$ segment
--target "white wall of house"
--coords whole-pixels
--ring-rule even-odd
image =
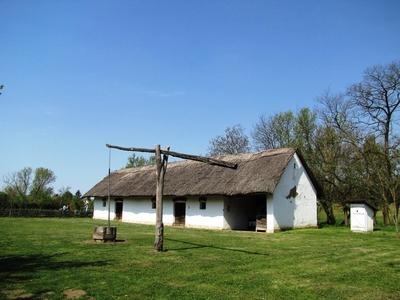
[[[208,197],[206,201],[206,209],[200,209],[199,197],[188,197],[186,200],[186,211],[185,226],[188,227],[207,228],[216,229],[222,229],[224,225],[224,219],[223,215],[224,201],[223,197]],[[152,208],[152,203],[151,198],[127,198],[123,200],[123,206],[122,221],[141,224],[155,224],[156,216],[156,210]],[[172,225],[175,219],[174,214],[174,203],[172,199],[166,197],[163,204],[163,221],[165,225]],[[96,199],[94,203],[94,219],[107,219],[107,207],[102,206],[103,203],[101,199]],[[115,219],[115,204],[113,200],[111,202],[111,219]]]
[[[266,219],[267,233],[273,233],[275,228],[275,224],[277,223],[275,219],[274,210],[273,199],[273,195],[269,195],[267,198],[267,211],[266,215],[267,217]]]
[[[317,227],[317,194],[312,182],[303,166],[299,158],[296,153],[290,161],[279,182],[275,190],[271,200],[267,200],[267,218],[271,218],[267,222],[267,232],[271,232],[276,229],[301,228],[308,227]],[[296,186],[297,196],[288,198],[290,190]],[[274,227],[272,228],[272,221]]]
[[[108,220],[108,202],[109,201],[105,200],[96,198],[94,201],[94,205],[93,218],[96,219]],[[112,221],[115,217],[115,201],[111,199],[110,202],[110,218]],[[105,203],[105,206],[103,206],[103,203]]]
[[[138,198],[130,199],[128,198],[123,200],[123,212],[122,221],[127,222],[143,224],[155,224],[156,218],[156,209],[152,209],[152,203],[151,198]],[[174,220],[173,213],[173,203],[170,199],[166,198],[163,202],[163,223],[166,225],[172,225]]]
[[[206,204],[206,209],[200,209],[199,197],[189,197],[186,202],[186,222],[185,226],[190,227],[205,228],[218,229],[222,229],[224,225],[224,211],[223,213],[224,205],[224,201],[223,197],[207,197]]]

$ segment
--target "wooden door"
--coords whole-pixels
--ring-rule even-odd
[[[178,202],[174,202],[174,216],[175,218],[173,226],[174,225],[182,226],[185,225],[186,206],[186,202],[180,201]]]
[[[121,201],[117,201],[115,204],[115,218],[118,219],[122,219],[123,206],[123,202]]]

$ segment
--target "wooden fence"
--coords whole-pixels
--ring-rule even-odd
[[[52,209],[0,209],[0,217],[9,217],[7,216],[14,217],[93,217],[93,210],[85,211],[84,210],[78,211],[79,210],[73,211],[51,210]]]

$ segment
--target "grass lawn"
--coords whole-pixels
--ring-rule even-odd
[[[105,222],[88,219],[26,218],[0,218],[0,298],[15,298],[22,294],[32,294],[33,298],[62,299],[65,289],[85,290],[87,299],[141,299],[148,298],[171,299],[348,299],[400,299],[400,241],[392,229],[376,231],[368,234],[354,234],[344,227],[325,227],[321,229],[295,230],[271,234],[248,232],[220,231],[175,228],[167,227],[165,231],[167,252],[159,253],[153,252],[154,226],[118,223],[118,238],[127,241],[114,244],[91,243],[91,235],[94,224],[104,226]]]

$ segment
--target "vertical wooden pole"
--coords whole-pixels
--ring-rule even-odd
[[[163,224],[162,219],[163,215],[162,198],[162,183],[161,181],[162,165],[160,147],[160,145],[156,145],[155,149],[156,151],[155,155],[156,165],[156,219],[155,238],[154,249],[158,251],[163,251]]]
[[[156,153],[155,155],[156,165],[156,221],[155,236],[154,249],[158,251],[163,251],[163,239],[164,235],[163,214],[163,198],[164,180],[166,169],[167,169],[168,155],[163,155],[163,158],[161,159],[160,145],[156,145]],[[169,150],[169,147],[166,149]]]

